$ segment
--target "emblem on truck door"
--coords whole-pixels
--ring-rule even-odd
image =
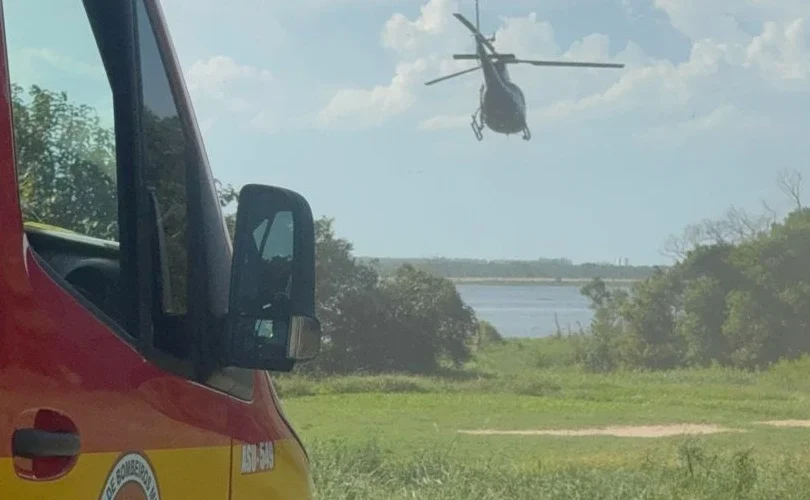
[[[241,474],[249,474],[257,472],[261,472],[271,470],[274,466],[274,447],[272,441],[267,441],[256,444],[250,444],[244,443],[242,447]]]
[[[142,454],[135,452],[129,452],[120,456],[109,473],[99,500],[160,500],[160,494],[157,479],[153,469],[147,458]]]

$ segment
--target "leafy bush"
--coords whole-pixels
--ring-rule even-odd
[[[455,286],[450,280],[432,275],[405,264],[391,277],[382,279],[370,265],[362,264],[353,256],[351,243],[335,235],[332,219],[322,218],[316,222],[316,261],[318,314],[324,329],[323,353],[315,360],[299,367],[302,371],[316,370],[327,373],[363,372],[368,373],[395,372],[436,373],[446,366],[458,368],[471,357],[470,344],[479,327],[474,311],[463,302]]]

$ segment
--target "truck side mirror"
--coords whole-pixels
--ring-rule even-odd
[[[313,216],[308,203],[300,194],[282,188],[260,185],[245,185],[240,192],[234,235],[229,307],[226,332],[228,365],[276,371],[290,371],[295,362],[314,358],[320,350],[321,328],[315,313],[315,241]]]

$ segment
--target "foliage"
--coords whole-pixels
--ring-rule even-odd
[[[187,242],[188,234],[186,166],[187,168],[187,148],[181,120],[177,114],[160,117],[150,109],[146,109],[144,115],[145,162],[144,177],[147,188],[152,195],[162,225],[170,282],[171,303],[169,309],[175,313],[185,313],[187,306],[188,260]]]
[[[622,467],[584,462],[566,466],[537,461],[518,468],[486,450],[465,456],[428,446],[402,456],[373,439],[358,437],[358,439],[322,439],[312,442],[308,449],[313,461],[313,476],[318,498],[332,500],[365,498],[466,500],[525,499],[530,500],[598,499],[603,500],[688,498],[697,500],[732,499],[769,500],[773,498],[803,498],[810,483],[802,468],[808,462],[806,454],[795,460],[775,458],[733,445],[723,448],[688,439],[682,440],[675,449],[657,453],[662,458]]]
[[[239,192],[230,184],[225,185],[219,180],[215,180],[215,186],[217,194],[220,201],[221,208],[226,208],[232,203],[238,202]],[[234,212],[226,214],[225,218],[226,226],[232,239],[235,228],[235,222],[236,216]]]
[[[810,352],[810,209],[802,207],[797,186],[784,188],[797,207],[781,221],[771,220],[766,227],[747,225],[734,232],[733,218],[722,224],[704,224],[711,227],[724,227],[714,241],[702,241],[684,253],[673,267],[657,270],[648,278],[633,285],[630,292],[607,290],[603,281],[596,279],[582,289],[595,311],[589,337],[582,345],[579,354],[581,361],[591,369],[601,371],[622,368],[665,369],[681,366],[726,365],[749,369],[761,368],[783,359],[794,359]],[[729,239],[728,234],[738,234],[737,239]]]
[[[16,162],[18,171],[20,198],[25,222],[41,222],[98,238],[118,240],[117,218],[116,167],[113,131],[104,127],[92,107],[71,103],[64,92],[57,93],[34,85],[27,92],[19,85],[11,84]]]
[[[373,268],[353,258],[351,242],[336,236],[332,219],[322,218],[316,221],[316,296],[319,317],[325,333],[323,352],[315,361],[301,368],[308,371],[317,370],[331,373],[352,371],[373,372],[404,372],[433,373],[447,364],[457,367],[470,357],[469,343],[476,331],[477,321],[471,308],[464,304],[452,282],[406,265],[401,267],[394,276],[382,280]]]

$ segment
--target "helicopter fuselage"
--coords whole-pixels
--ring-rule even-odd
[[[525,131],[527,127],[526,118],[526,107],[524,94],[519,87],[510,80],[508,72],[504,64],[497,62],[492,62],[484,58],[482,64],[485,82],[481,90],[481,103],[482,123],[495,132],[503,134],[515,134]]]

